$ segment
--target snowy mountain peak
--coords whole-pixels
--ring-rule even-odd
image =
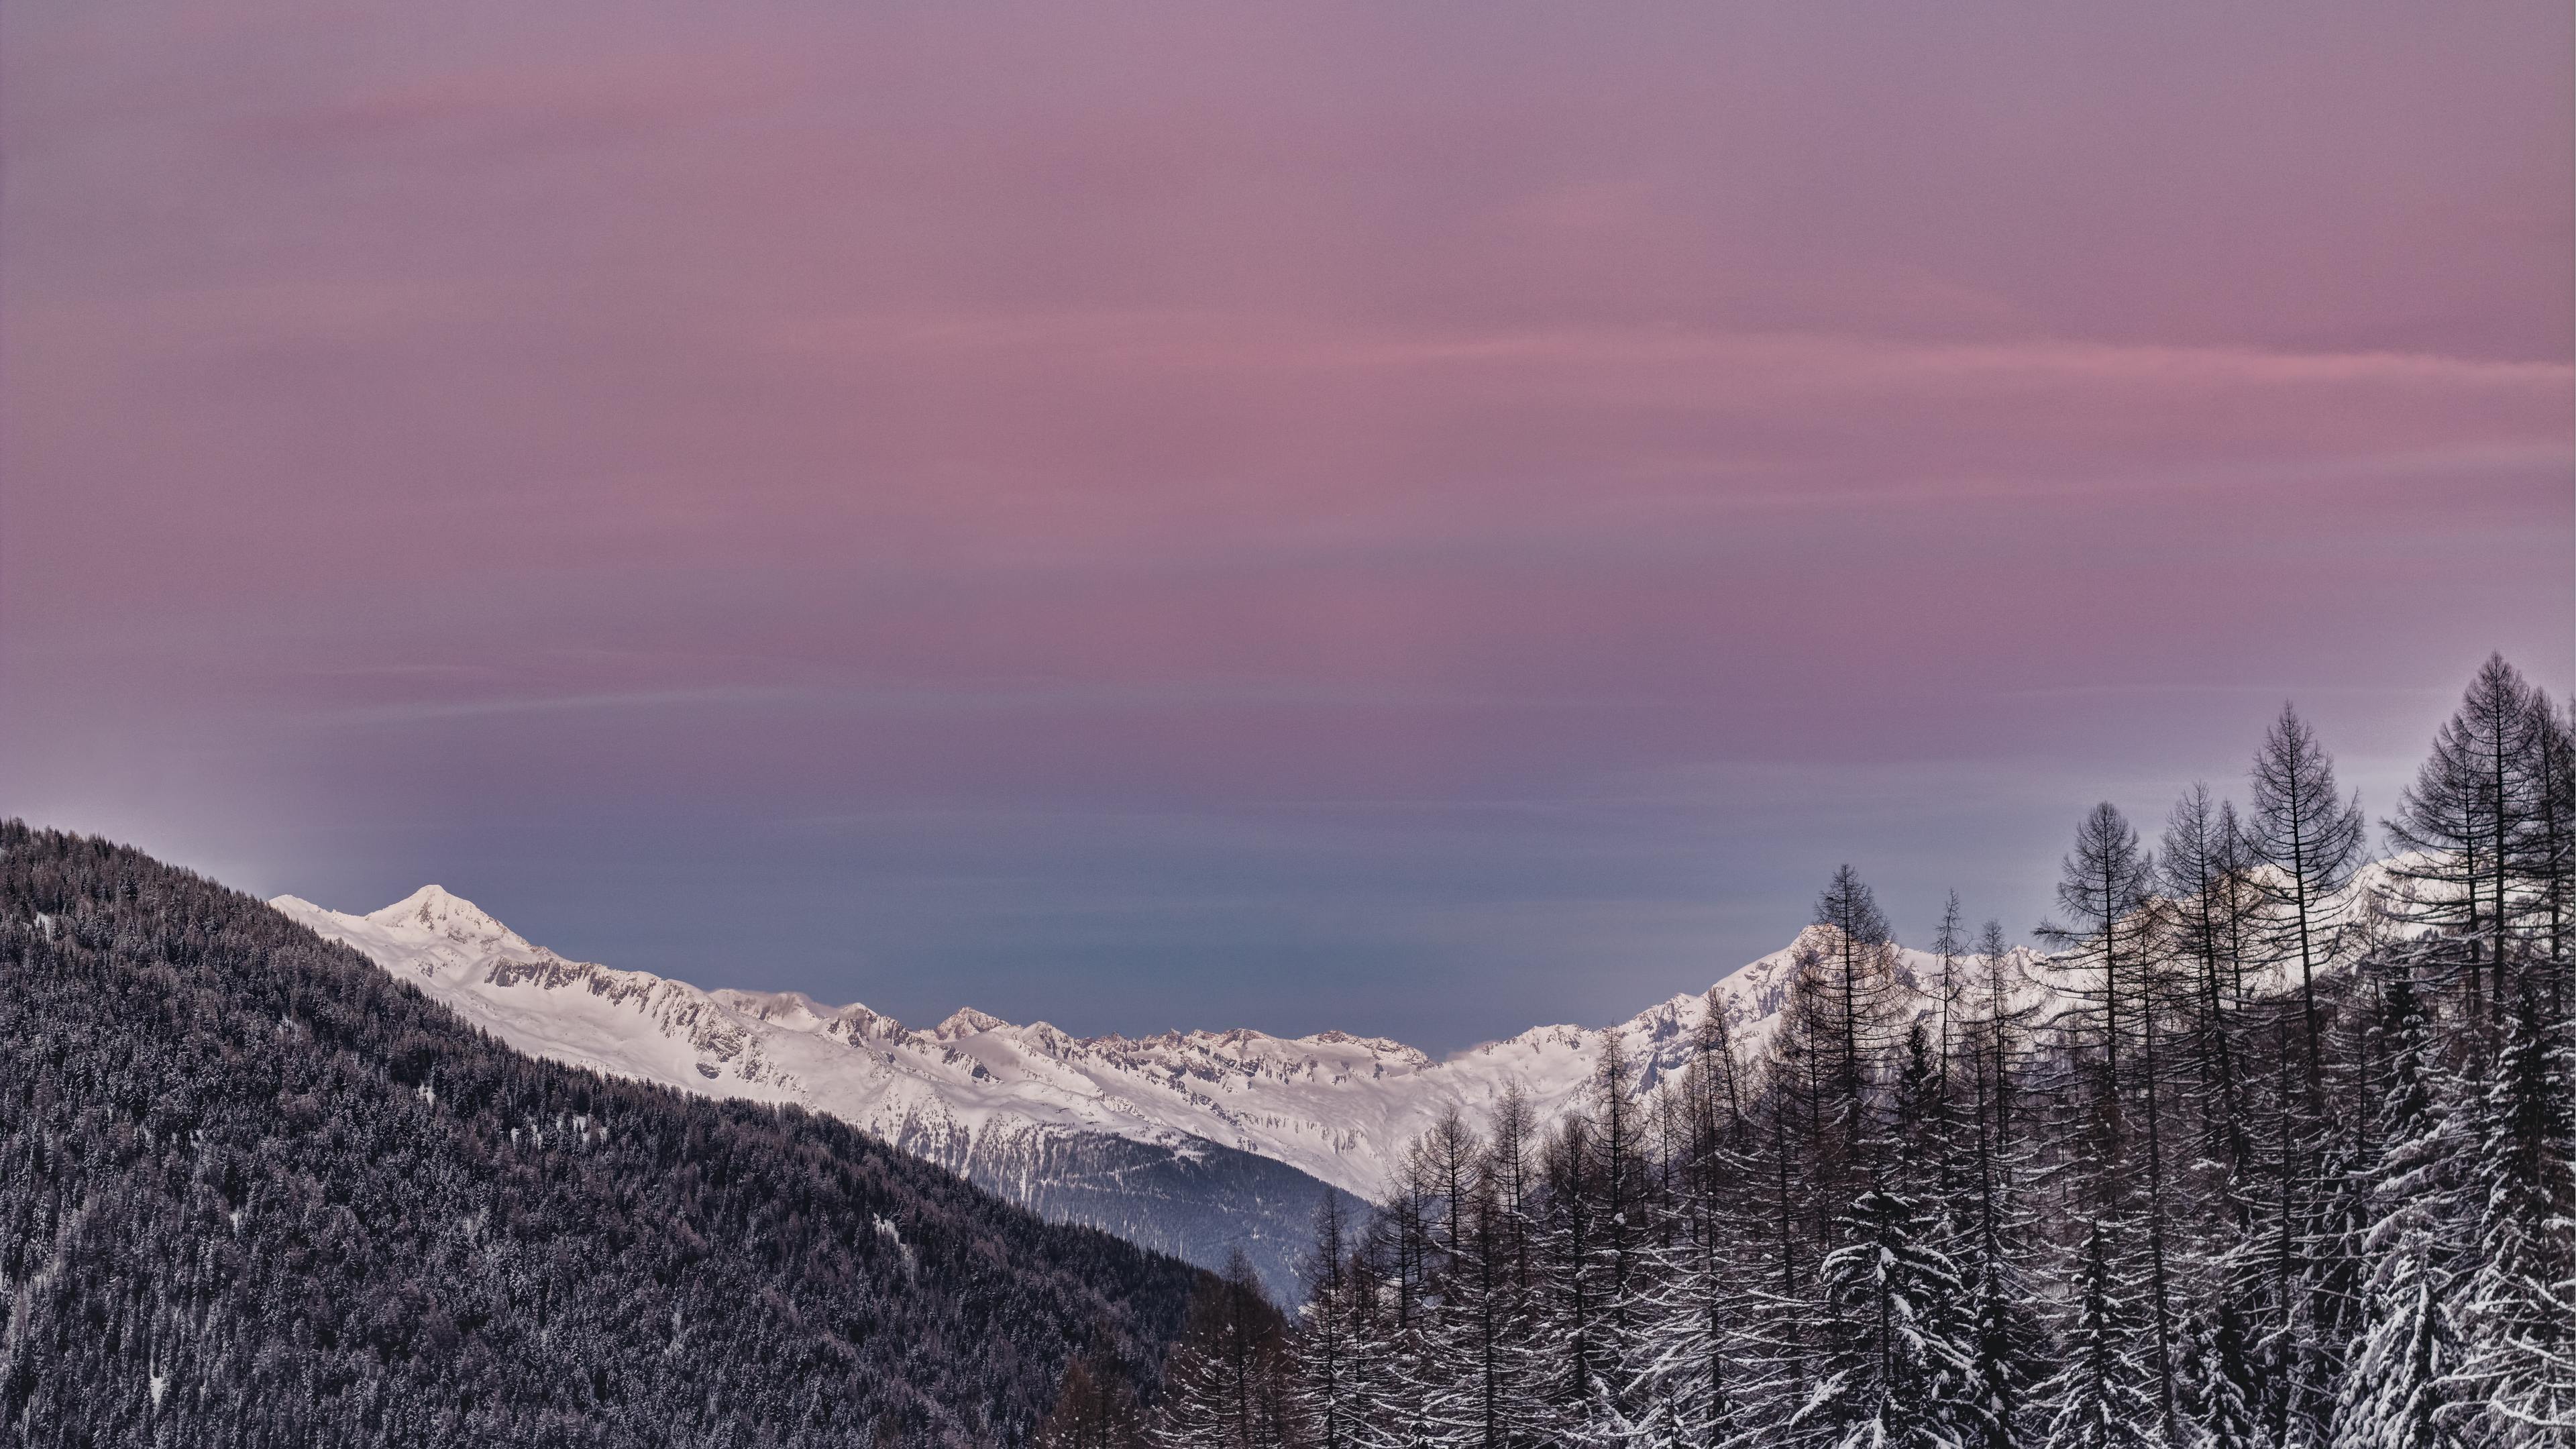
[[[421,930],[459,944],[510,944],[527,951],[535,948],[481,908],[435,883],[423,886],[405,898],[368,915],[364,919],[381,926]]]
[[[932,1033],[940,1041],[953,1041],[1002,1029],[1010,1025],[1002,1019],[969,1006],[959,1008],[937,1026]]]

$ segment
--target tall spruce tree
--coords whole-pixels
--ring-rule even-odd
[[[1966,1289],[1954,1261],[1924,1238],[1925,1225],[1912,1201],[1875,1187],[1861,1196],[1845,1219],[1846,1243],[1824,1258],[1820,1271],[1825,1290],[1851,1329],[1831,1366],[1831,1377],[1790,1422],[1791,1430],[1812,1426],[1840,1449],[1951,1449],[1974,1432],[1978,1358],[1965,1315]]]
[[[2343,1373],[2331,1427],[2336,1449],[2439,1449],[2462,1442],[2466,1388],[2451,1310],[2460,1244],[2459,1147],[2430,1017],[2402,964],[2386,987],[2381,1013],[2388,1052],[2371,1218],[2360,1245],[2365,1266],[2359,1315],[2361,1338]]]
[[[2042,1390],[2048,1406],[2050,1449],[2125,1449],[2150,1443],[2150,1426],[2159,1420],[2151,1389],[2140,1383],[2138,1334],[2133,1307],[2121,1297],[2108,1231],[2098,1219],[2089,1224],[2072,1283],[2075,1302],[2065,1330],[2064,1368]]]
[[[2550,1018],[2535,981],[2522,979],[2493,1070],[2478,1099],[2471,1194],[2479,1209],[2461,1321],[2466,1375],[2486,1403],[2486,1426],[2497,1444],[2522,1446],[2563,1445],[2576,1435],[2576,1051],[2571,1051],[2565,1023]]]
[[[2223,1290],[2208,1308],[2194,1313],[2184,1329],[2185,1351],[2178,1376],[2185,1418],[2197,1449],[2257,1449],[2275,1442],[2266,1433],[2257,1406],[2262,1393],[2248,1344],[2247,1326],[2241,1308]]]

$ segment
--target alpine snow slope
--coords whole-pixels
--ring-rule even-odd
[[[706,1094],[802,1105],[838,1117],[1054,1219],[1092,1225],[1212,1267],[1239,1245],[1277,1290],[1292,1291],[1314,1204],[1327,1185],[1371,1201],[1382,1199],[1409,1145],[1451,1109],[1479,1123],[1509,1087],[1519,1085],[1542,1123],[1578,1103],[1608,1039],[1617,1035],[1637,1068],[1632,1090],[1645,1095],[1687,1062],[1709,1010],[1723,1011],[1738,1051],[1750,1058],[1775,1022],[1801,958],[1831,945],[1820,926],[1699,993],[1679,994],[1609,1028],[1548,1025],[1439,1059],[1397,1042],[1334,1031],[1287,1039],[1248,1029],[1076,1038],[1042,1021],[1019,1026],[969,1007],[922,1031],[857,1004],[829,1008],[802,994],[719,989],[568,959],[528,941],[464,899],[433,885],[369,915],[341,914],[289,895],[270,904],[326,938],[344,942],[509,1044],[532,1055]],[[2016,1003],[2043,1021],[2066,996],[2039,955],[2017,950],[2010,964]],[[1895,971],[1927,1012],[1939,996],[1940,958],[1899,947]],[[2357,901],[2378,872],[2365,869],[2352,894]]]

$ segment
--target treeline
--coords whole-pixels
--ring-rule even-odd
[[[1867,886],[1846,867],[1825,890],[1782,1013],[1760,1024],[1729,1021],[1715,996],[1688,1068],[1643,1092],[1614,1035],[1585,1109],[1545,1124],[1508,1096],[1482,1121],[1446,1120],[1416,1146],[1400,1189],[1364,1224],[1325,1208],[1301,1311],[1283,1318],[1240,1271],[1201,1289],[1150,1416],[1099,1362],[1077,1367],[1041,1437],[1052,1446],[1840,1446],[2428,1449],[2576,1444],[2576,1048],[2570,1045],[2567,950],[2576,863],[2576,759],[2569,715],[2497,658],[2483,668],[2384,828],[2393,856],[2371,865],[2364,817],[2305,723],[2286,709],[2260,748],[2242,806],[2196,788],[2176,804],[2153,849],[2111,805],[2081,821],[2040,956],[1968,927],[1954,898],[1933,939],[1933,969],[1910,969]]]
[[[1199,1272],[1091,1229],[1053,1226],[833,1120],[786,1109],[711,1101],[533,1060],[506,1049],[343,947],[328,945],[258,901],[124,848],[0,822],[0,1441],[31,1446],[632,1445],[990,1446],[1023,1443],[1075,1357],[1150,1390]]]

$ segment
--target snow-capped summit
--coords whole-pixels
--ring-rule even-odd
[[[401,900],[368,915],[365,919],[381,927],[423,931],[455,944],[533,952],[536,948],[477,906],[436,884],[427,885]]]
[[[999,1018],[969,1006],[959,1008],[933,1030],[932,1035],[939,1040],[950,1041],[991,1032],[1006,1027],[1008,1023]]]

